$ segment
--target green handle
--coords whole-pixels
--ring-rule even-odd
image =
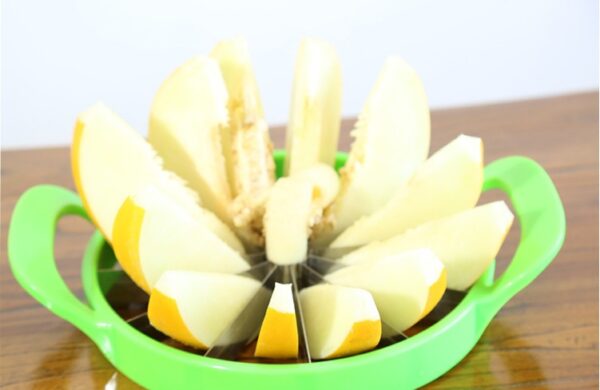
[[[480,309],[491,317],[510,299],[535,279],[549,264],[555,257],[563,244],[565,235],[565,213],[557,191],[549,176],[540,165],[530,159],[522,157],[511,157],[498,160],[486,167],[484,190],[497,189],[503,190],[508,196],[519,220],[521,231],[520,243],[508,268],[496,281],[490,284],[479,284],[473,288],[482,295]]]
[[[48,185],[40,185],[27,190],[18,201],[13,214],[8,234],[8,253],[10,266],[15,277],[22,287],[31,295],[52,312],[73,324],[93,340],[98,342],[97,336],[103,333],[98,331],[98,327],[103,324],[96,319],[95,313],[91,308],[80,301],[70,290],[64,282],[57,269],[54,257],[54,242],[57,223],[61,217],[68,215],[76,215],[88,219],[80,200],[76,194],[60,187]]]

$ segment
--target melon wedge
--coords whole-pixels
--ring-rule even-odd
[[[326,214],[325,210],[333,201],[337,195],[339,190],[339,177],[332,167],[322,163],[318,163],[308,168],[296,173],[291,176],[295,179],[308,181],[312,187],[312,208],[309,219],[310,237],[313,240],[319,236],[323,231],[327,231],[333,225],[334,221],[330,215]]]
[[[323,209],[331,204],[336,197],[338,193],[340,185],[339,178],[335,171],[332,167],[322,163],[318,163],[308,168],[293,174],[292,177],[295,179],[308,181],[311,185],[313,189],[313,203],[316,208]]]
[[[490,264],[497,254],[512,224],[514,216],[504,201],[497,201],[441,219],[429,222],[407,232],[382,242],[375,242],[351,252],[339,259],[342,263],[351,264],[356,264],[414,248],[427,247],[432,249],[447,268],[448,288],[459,290],[465,290],[474,283]]]
[[[341,170],[341,191],[330,211],[335,219],[335,228],[330,234],[334,236],[345,229],[360,217],[371,214],[381,208],[410,177],[426,158],[429,150],[430,134],[430,119],[427,99],[422,83],[414,70],[400,58],[392,57],[387,60],[351,134],[354,139],[346,165]]]
[[[414,176],[380,209],[374,213],[358,220],[341,234],[331,243],[330,248],[354,247],[366,244],[370,242],[389,238],[428,221],[440,218],[474,207],[480,195],[483,182],[483,145],[480,138],[461,135],[441,149],[418,168]]]
[[[299,343],[294,301],[292,293],[292,284],[284,284],[276,283],[264,318],[260,329],[255,352],[255,356],[259,357],[274,358],[296,358],[298,354]]]
[[[73,177],[77,190],[81,197],[87,213],[109,242],[112,240],[113,223],[119,209],[127,197],[135,193],[141,188],[148,185],[158,186],[183,204],[192,204],[197,208],[198,197],[178,177],[162,168],[162,162],[150,145],[122,119],[101,103],[97,103],[80,114],[77,119],[71,150],[71,164]]]
[[[263,289],[259,281],[243,276],[214,273],[207,273],[184,271],[169,271],[164,273],[152,289],[148,306],[148,316],[151,324],[157,329],[176,340],[190,346],[201,349],[206,349],[216,345],[224,345],[246,340],[256,331],[255,320],[260,324],[260,314],[256,312],[255,319],[245,321],[248,325],[239,328],[232,338],[224,338],[223,334],[256,294],[260,294]]]
[[[308,247],[308,239],[311,233],[311,228],[322,220],[323,210],[335,197],[339,184],[337,175],[332,168],[323,164],[318,164],[287,177],[279,179],[271,189],[266,206],[266,211],[264,217],[264,232],[266,240],[266,249],[267,257],[271,262],[282,265],[299,263],[306,258]]]
[[[336,53],[333,47],[327,43],[316,39],[304,39],[301,44],[296,59],[290,114],[286,135],[286,150],[285,173],[289,175],[311,166],[319,162],[332,166],[336,156],[341,120],[341,102],[342,88],[341,67]]]
[[[306,258],[308,247],[308,239],[310,232],[309,221],[312,214],[312,186],[306,181],[289,178],[281,178],[275,183],[270,192],[266,205],[266,211],[264,217],[264,233],[266,241],[266,249],[267,259],[276,264],[282,265],[300,263]]]
[[[227,90],[216,61],[205,57],[195,57],[176,69],[161,86],[154,99],[151,109],[148,139],[164,160],[166,167],[181,176],[192,188],[198,192],[205,206],[225,222],[231,225],[231,217],[228,209],[232,200],[231,192],[228,184],[222,146],[222,132],[228,122],[227,104],[228,100]]]
[[[373,257],[374,261],[367,261],[346,267],[325,276],[326,280],[333,284],[365,289],[372,294],[380,314],[382,321],[398,332],[402,332],[410,327],[431,311],[440,300],[446,288],[446,277],[444,266],[432,251],[428,249],[420,249],[396,254],[384,257]]]
[[[191,210],[181,205],[155,187],[147,187],[133,196],[128,197],[118,212],[114,225],[113,236],[113,247],[117,258],[123,268],[137,285],[149,293],[163,273],[170,270],[203,271],[237,273],[245,271],[251,267],[242,255],[243,251],[241,244],[226,226],[211,214],[197,207]],[[210,223],[214,223],[224,231],[228,231],[231,246],[210,228]]]
[[[309,349],[312,359],[327,359],[351,355],[372,349],[379,343],[382,331],[380,317],[372,296],[365,290],[325,284],[321,284],[304,289],[299,294],[306,330]]]
[[[273,185],[275,178],[274,172],[273,147],[265,117],[255,75],[251,63],[246,41],[242,38],[220,41],[209,55],[219,64],[228,92],[228,101],[227,105],[229,121],[227,126],[223,128],[222,146],[225,159],[227,175],[234,200],[232,206],[233,222],[241,236],[249,243],[255,245],[265,244],[262,235],[262,218],[268,190]]]

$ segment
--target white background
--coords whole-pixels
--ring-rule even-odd
[[[217,40],[240,34],[245,35],[249,43],[268,118],[274,124],[287,122],[294,53],[301,38],[308,35],[324,38],[337,46],[344,72],[344,115],[355,115],[360,109],[385,58],[391,54],[400,54],[421,74],[432,107],[446,107],[558,94],[598,88],[598,0],[453,1],[381,0],[348,1],[305,0],[288,2],[275,0],[161,1],[47,1],[3,0],[2,8],[2,148],[69,144],[76,113],[100,99],[124,117],[142,133],[146,133],[148,110],[154,93],[163,79],[178,65],[193,55],[208,52]]]

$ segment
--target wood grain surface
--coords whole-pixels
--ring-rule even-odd
[[[598,388],[598,92],[510,103],[433,111],[432,116],[432,152],[461,133],[483,137],[487,162],[508,155],[526,155],[540,162],[551,175],[563,200],[567,217],[567,236],[563,249],[548,269],[527,288],[506,305],[492,322],[475,348],[461,363],[428,387],[438,389],[497,388]],[[25,189],[41,183],[51,183],[73,188],[67,147],[2,152],[0,303],[0,387],[5,388],[79,389],[102,388],[111,380],[120,388],[137,388],[135,384],[116,372],[91,341],[74,327],[50,313],[24,292],[14,279],[7,264],[6,235],[15,202]],[[60,271],[71,288],[81,297],[80,264],[83,251],[93,228],[88,223],[76,218],[66,218],[60,222],[55,250]],[[518,241],[518,227],[510,234],[499,258],[501,270],[510,257]],[[347,150],[349,146],[349,130],[353,121],[345,121],[340,149]],[[278,147],[282,145],[284,129],[274,127],[272,134]]]

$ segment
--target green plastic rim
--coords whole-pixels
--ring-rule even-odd
[[[16,279],[26,291],[52,312],[70,322],[92,339],[110,362],[125,375],[144,387],[158,389],[197,387],[284,389],[359,389],[374,386],[378,388],[416,388],[434,380],[457,364],[473,347],[493,317],[506,302],[538,276],[557,255],[565,237],[565,219],[563,207],[555,187],[545,171],[534,161],[521,157],[507,157],[488,165],[485,170],[484,190],[499,189],[507,194],[521,226],[521,239],[510,265],[495,281],[493,264],[470,290],[458,306],[444,318],[429,328],[406,340],[387,347],[351,357],[308,364],[283,364],[279,365],[239,362],[203,357],[167,346],[144,335],[128,324],[112,309],[102,293],[97,274],[98,268],[114,260],[114,255],[98,231],[92,236],[83,259],[82,276],[87,305],[78,300],[67,287],[56,269],[53,249],[56,224],[64,215],[77,215],[87,218],[79,197],[71,191],[55,186],[38,186],[24,192],[15,209],[8,235],[9,262]],[[274,157],[280,175],[285,154],[276,150]],[[345,163],[346,155],[340,153],[336,161],[337,169]]]

